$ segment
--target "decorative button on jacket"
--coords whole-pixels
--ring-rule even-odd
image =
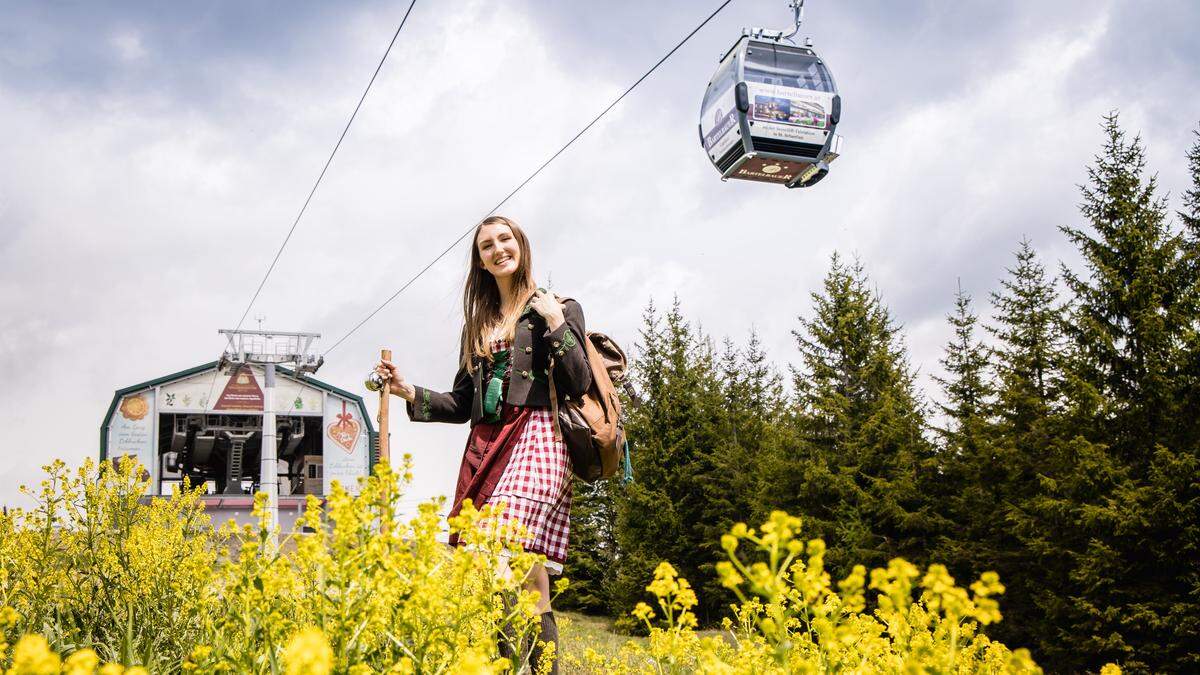
[[[544,318],[527,306],[517,325],[511,350],[512,372],[523,376],[510,379],[504,401],[510,405],[550,407],[547,373],[552,355],[554,360],[553,374],[559,398],[582,396],[591,384],[591,372],[579,339],[586,334],[582,308],[575,300],[567,298],[564,302],[564,323],[555,331],[549,331]],[[479,423],[483,416],[482,391],[483,372],[491,372],[487,359],[475,358],[473,371],[461,367],[456,375],[452,389],[447,392],[438,392],[415,385],[415,401],[406,405],[410,420],[421,422]]]

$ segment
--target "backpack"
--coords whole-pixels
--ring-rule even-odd
[[[587,483],[615,475],[619,469],[624,469],[627,481],[631,478],[631,468],[622,417],[622,406],[616,387],[625,384],[627,361],[624,351],[609,337],[601,333],[588,331],[582,342],[592,376],[592,382],[585,394],[577,399],[568,399],[559,406],[553,374],[553,360],[549,380],[551,406],[554,423],[555,439],[563,442],[570,456],[572,472]]]

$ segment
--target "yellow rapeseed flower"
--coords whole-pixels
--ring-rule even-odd
[[[396,519],[395,506],[411,462],[399,467],[382,466],[352,494],[336,485],[324,504],[309,494],[304,522],[311,530],[270,551],[260,527],[227,527],[228,549],[203,534],[211,531],[196,494],[178,491],[168,499],[141,502],[146,482],[132,465],[85,467],[76,475],[58,463],[38,499],[53,506],[37,514],[0,516],[0,585],[10,597],[45,598],[40,606],[17,605],[25,616],[69,615],[96,600],[91,582],[121,570],[122,585],[106,588],[122,607],[134,603],[146,608],[139,621],[95,638],[100,653],[117,650],[130,629],[138,655],[151,648],[151,663],[192,673],[263,673],[277,660],[288,675],[393,673],[403,675],[426,672],[511,673],[512,663],[492,657],[497,628],[506,623],[528,640],[535,593],[522,591],[521,580],[542,557],[519,550],[519,529],[494,506],[465,507],[453,524],[466,546],[450,550],[438,539],[444,528],[440,502],[425,503],[408,523]],[[803,537],[802,520],[776,511],[757,531],[740,522],[720,541],[727,558],[715,565],[719,580],[737,599],[732,616],[721,623],[728,636],[703,637],[696,634],[696,590],[668,563],[659,564],[647,589],[654,595],[632,612],[651,633],[645,641],[627,643],[616,655],[562,653],[563,666],[621,675],[650,672],[702,672],[734,675],[836,672],[1040,672],[1026,650],[1011,650],[983,635],[982,626],[1001,619],[998,598],[1005,591],[996,573],[986,573],[966,590],[941,565],[922,571],[899,558],[870,572],[860,564],[842,581],[834,581],[824,566],[825,542]],[[12,606],[0,608],[0,662],[13,665],[6,674],[92,675],[99,658],[90,650],[79,650],[62,664],[43,638],[26,636],[13,651],[2,643],[19,631],[23,619]],[[57,528],[53,564],[27,553],[47,527]],[[105,664],[98,675],[147,675],[147,668]],[[79,633],[54,625],[64,643],[81,642]],[[510,574],[496,573],[508,547]],[[165,570],[159,562],[169,553],[177,563]],[[1119,675],[1110,664],[1102,675]]]
[[[655,614],[652,608],[644,602],[638,602],[634,609],[632,611],[633,616],[642,621],[649,621],[653,619]]]
[[[500,667],[504,665],[492,661],[487,655],[475,650],[468,650],[461,656],[452,671],[464,675],[498,675],[501,671]],[[507,663],[507,658],[499,660]]]
[[[392,666],[388,672],[391,675],[414,675],[415,671],[415,665],[412,659],[406,656]]]
[[[26,635],[19,640],[14,649],[11,668],[7,671],[8,675],[59,675],[62,660],[50,649],[47,639],[38,635]]]
[[[333,652],[323,632],[318,628],[310,626],[296,633],[289,642],[283,654],[286,675],[329,675],[333,668]]]
[[[84,649],[77,651],[67,658],[63,666],[63,675],[92,675],[99,664],[99,658],[92,649]]]

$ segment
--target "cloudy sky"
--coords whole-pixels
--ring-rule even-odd
[[[687,314],[713,335],[743,341],[753,326],[780,366],[796,359],[789,332],[806,312],[834,250],[859,257],[899,323],[925,383],[936,372],[956,282],[981,301],[995,288],[1020,237],[1028,235],[1049,265],[1075,260],[1057,226],[1077,223],[1078,185],[1101,142],[1100,117],[1114,108],[1147,145],[1149,163],[1175,207],[1186,184],[1184,155],[1200,117],[1200,5],[1189,2],[810,1],[805,30],[832,68],[844,100],[845,154],[820,186],[799,192],[756,183],[721,183],[697,144],[698,104],[718,58],[746,25],[784,26],[790,18],[784,0],[736,1],[502,211],[524,224],[534,245],[535,272],[541,282],[582,301],[590,325],[631,346],[646,302],[669,303],[677,293]],[[224,346],[215,331],[236,325],[391,36],[408,2],[50,3],[0,3],[0,372],[0,504],[22,504],[16,485],[37,480],[40,466],[56,456],[72,462],[97,453],[98,428],[115,389],[213,360]],[[327,348],[467,228],[720,3],[712,2],[419,2],[323,183],[253,310],[269,329],[319,331]],[[318,378],[357,392],[380,347],[392,347],[408,380],[447,387],[455,369],[459,297],[468,253],[464,243],[330,355]],[[417,457],[415,498],[451,491],[467,428],[395,423],[393,445]]]

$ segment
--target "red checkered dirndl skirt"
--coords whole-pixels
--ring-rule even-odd
[[[500,521],[517,520],[527,533],[520,542],[524,550],[544,555],[547,560],[546,569],[553,574],[561,574],[568,547],[569,519],[572,497],[572,485],[569,456],[563,443],[554,439],[551,409],[502,405],[501,419],[497,422],[476,424],[469,437],[452,514],[456,514],[463,499],[469,497],[478,504],[506,504]],[[503,340],[492,343],[493,352],[509,347]]]
[[[543,554],[547,559],[547,570],[560,574],[568,547],[569,519],[572,497],[572,485],[568,454],[562,442],[554,439],[551,411],[545,408],[531,408],[509,461],[489,501],[493,504],[502,502],[507,505],[500,519],[516,519],[528,531],[521,543],[525,550]]]

